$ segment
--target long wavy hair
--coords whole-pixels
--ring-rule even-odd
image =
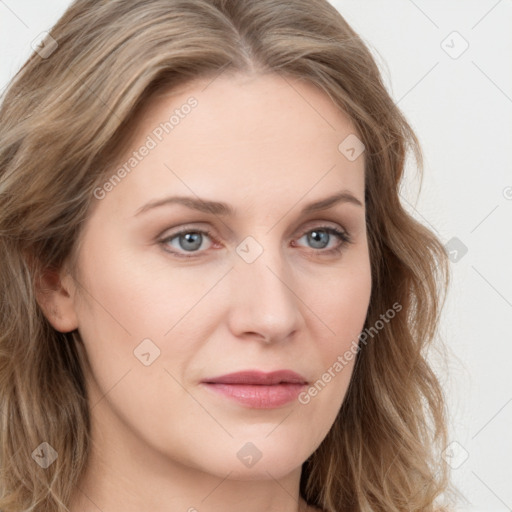
[[[407,212],[398,196],[407,156],[412,151],[421,177],[422,153],[417,137],[387,91],[370,50],[334,7],[324,0],[76,0],[50,31],[51,39],[28,59],[9,85],[0,105],[0,465],[0,509],[4,512],[64,512],[87,463],[91,444],[89,411],[84,380],[85,353],[78,331],[61,333],[52,328],[35,299],[42,274],[60,268],[77,254],[80,229],[87,217],[95,189],[104,182],[106,174],[117,162],[139,114],[154,96],[195,79],[227,73],[276,73],[283,77],[297,77],[318,86],[352,119],[364,144],[366,217],[373,287],[364,329],[370,332],[394,302],[403,308],[374,335],[367,338],[358,353],[349,388],[335,421],[326,438],[303,465],[299,493],[309,503],[329,512],[400,512],[444,510],[439,502],[452,488],[442,451],[447,444],[447,410],[441,385],[427,358],[427,350],[438,341],[438,324],[450,279],[446,250],[436,236]],[[40,443],[47,441],[59,456],[47,469],[35,462]]]

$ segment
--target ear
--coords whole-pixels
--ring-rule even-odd
[[[74,309],[75,283],[72,277],[64,267],[62,270],[49,269],[45,270],[36,285],[36,299],[46,318],[55,329],[60,332],[70,332],[78,328],[78,320]]]

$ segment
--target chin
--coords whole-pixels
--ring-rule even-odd
[[[303,460],[298,455],[297,450],[294,445],[287,449],[283,449],[283,445],[274,447],[269,446],[263,447],[257,452],[255,446],[248,442],[238,449],[231,460],[226,460],[226,458],[219,462],[219,466],[224,466],[225,471],[224,475],[229,474],[229,479],[242,480],[266,480],[272,478],[278,479],[284,477],[302,466]],[[307,453],[303,458],[307,460]]]

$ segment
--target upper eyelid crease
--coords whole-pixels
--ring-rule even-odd
[[[225,203],[184,196],[172,196],[152,201],[144,205],[136,211],[135,216],[147,211],[166,205],[173,204],[178,204],[206,213],[224,216],[235,216],[236,210],[231,206]],[[307,214],[328,209],[339,203],[347,203],[363,207],[363,203],[358,199],[348,190],[343,190],[340,192],[320,200],[310,203],[303,208],[301,214]]]
[[[349,230],[344,226],[335,221],[319,220],[313,220],[306,223],[307,227],[306,228],[302,227],[300,231],[300,235],[301,237],[308,233],[317,229],[331,230],[340,232],[352,241],[353,235],[352,230]],[[177,231],[172,230],[169,234],[169,230],[165,230],[162,234],[157,237],[160,240],[168,240],[177,236],[191,232],[202,233],[214,239],[216,238],[214,231],[209,227],[197,227],[194,222],[188,224],[186,223],[179,227],[173,228]]]

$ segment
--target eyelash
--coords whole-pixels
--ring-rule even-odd
[[[321,253],[323,255],[332,255],[339,254],[344,249],[347,244],[354,243],[349,233],[333,227],[331,226],[317,226],[304,232],[299,238],[301,238],[305,235],[314,231],[324,231],[330,235],[336,235],[342,241],[337,247],[326,250],[313,250],[313,252]],[[180,231],[172,234],[161,240],[160,239],[160,244],[168,247],[167,243],[176,238],[182,235],[193,233],[197,234],[206,235],[211,239],[214,240],[212,232],[207,229],[202,230],[198,229],[185,228]],[[165,251],[181,258],[194,258],[199,256],[203,251],[192,251],[190,256],[164,247]]]

